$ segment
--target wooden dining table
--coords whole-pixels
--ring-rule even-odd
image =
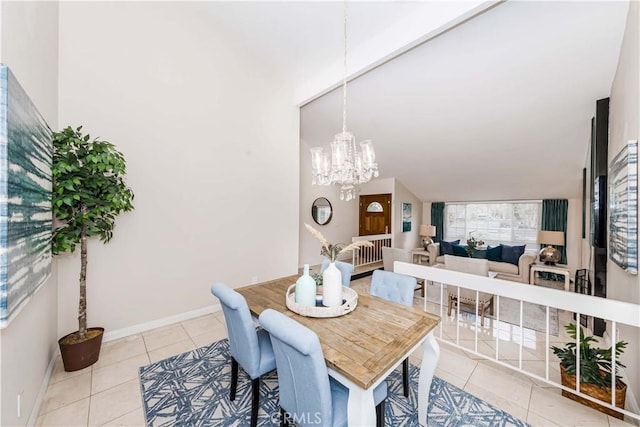
[[[235,289],[246,298],[251,314],[257,318],[265,309],[270,308],[289,316],[310,329],[318,335],[330,376],[349,388],[348,409],[348,426],[375,426],[376,418],[373,390],[379,384],[411,354],[422,345],[423,353],[418,388],[418,419],[421,425],[425,425],[429,391],[440,351],[433,334],[434,329],[440,321],[440,317],[413,307],[405,306],[363,293],[359,293],[357,306],[354,311],[342,316],[330,318],[316,318],[299,315],[286,308],[286,290],[297,280],[298,276],[292,276]]]

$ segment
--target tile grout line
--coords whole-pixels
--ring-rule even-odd
[[[144,334],[141,334],[141,337],[143,341],[143,343],[145,347],[145,351],[147,352],[147,356],[149,357],[149,350],[147,346],[146,340],[145,339]]]
[[[91,386],[90,387],[89,390],[89,395],[81,398],[79,398],[57,408],[43,412],[42,413],[42,408],[38,414],[38,417],[48,414],[52,412],[57,411],[70,405],[78,402],[84,399],[85,399],[91,395]],[[76,376],[59,381],[54,384],[55,385],[59,384],[65,381],[72,380],[82,375],[77,375],[79,376]],[[45,395],[49,392],[49,387],[47,387],[47,392]],[[91,370],[87,373],[91,374]],[[91,379],[90,377],[90,386],[91,385]]]
[[[114,385],[97,393],[93,394],[90,395],[90,399],[93,397],[113,389],[113,388],[121,386],[129,382],[136,381],[137,381],[139,385],[139,374],[137,378],[130,379],[123,382],[119,384]],[[119,418],[121,416],[126,414],[122,414],[122,415],[120,415],[113,419]],[[100,425],[105,425],[109,422],[104,422],[106,423],[104,423]],[[87,427],[89,425],[88,421],[87,423]]]
[[[93,366],[92,364],[91,371],[91,377],[89,395],[88,407],[87,412],[87,417],[86,424],[88,427],[91,411],[91,404],[93,393],[92,394],[93,378]]]
[[[101,426],[109,426],[111,422],[119,418],[123,417],[132,413],[138,410],[138,409],[142,409],[142,405],[140,408],[137,408],[118,416],[100,425]],[[144,418],[144,415],[143,416]]]
[[[531,403],[533,395],[533,387],[532,387],[527,408],[527,419],[524,421],[528,422],[529,416],[531,412]],[[537,387],[535,384],[533,385]]]
[[[90,399],[89,404],[91,403],[91,399],[92,397],[97,395],[108,391],[114,388],[122,385],[128,382],[133,381],[138,379],[139,375],[135,378],[131,379],[125,381],[118,384],[113,385],[103,390],[101,390],[95,393],[92,392],[92,388],[91,386],[90,393],[89,397]],[[117,363],[134,358],[135,357],[142,355],[144,353],[140,353],[140,354],[132,356],[132,357],[116,362],[113,364]],[[92,368],[91,374],[93,377],[93,366]],[[105,366],[109,367],[113,365],[114,364],[110,365]],[[149,358],[148,352],[147,354],[147,358]],[[97,369],[99,369],[106,368],[104,367],[100,368]],[[90,411],[90,406],[89,408],[89,413]],[[87,421],[87,425],[89,425],[88,423]],[[138,370],[140,367],[139,365]]]
[[[464,391],[464,387],[466,387],[469,382],[470,379],[477,368],[478,367],[478,363],[476,360],[475,363],[473,370],[470,373],[464,384],[463,389]],[[468,360],[472,360],[474,359],[470,359]]]
[[[179,322],[179,324],[185,334],[189,337],[190,337],[190,335],[182,323],[183,322]]]

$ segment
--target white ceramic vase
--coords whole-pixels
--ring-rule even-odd
[[[323,305],[329,307],[338,306],[342,304],[342,279],[340,270],[336,267],[335,262],[331,262],[327,268],[323,271]]]
[[[303,305],[315,307],[316,303],[316,283],[313,278],[309,274],[309,264],[304,264],[303,271],[303,275],[296,281],[295,290],[295,302]]]

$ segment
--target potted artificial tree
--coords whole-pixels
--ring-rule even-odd
[[[133,191],[125,184],[126,163],[123,155],[111,143],[97,139],[91,140],[90,136],[81,134],[82,126],[75,129],[68,127],[60,132],[53,133],[53,143],[54,149],[52,169],[53,181],[52,209],[57,222],[53,233],[52,250],[54,255],[74,251],[80,243],[80,258],[78,330],[61,338],[59,343],[65,371],[75,371],[91,365],[98,360],[104,328],[87,328],[86,278],[87,274],[87,238],[97,236],[106,244],[112,237],[116,216],[122,212],[132,210]]]
[[[562,385],[574,390],[576,389],[576,335],[579,334],[580,350],[580,392],[604,402],[611,403],[612,359],[612,348],[605,349],[601,348],[592,348],[589,343],[598,341],[592,336],[585,336],[584,331],[579,327],[579,333],[574,323],[564,326],[568,334],[573,340],[561,348],[555,346],[551,347],[555,355],[560,359],[561,379]],[[622,419],[623,415],[618,412],[581,397],[576,394],[563,390],[562,395],[585,405],[612,416]],[[627,386],[620,380],[620,376],[616,375],[615,406],[624,409]],[[615,352],[616,368],[625,366],[618,361],[618,357],[622,354],[627,343],[619,340],[615,345]]]

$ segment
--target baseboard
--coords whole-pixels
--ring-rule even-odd
[[[42,404],[48,388],[49,383],[55,364],[56,359],[58,354],[59,354],[59,350],[55,350],[53,354],[48,366],[41,384],[41,386],[31,411],[26,426],[35,426],[39,415]]]
[[[620,376],[622,377],[622,381],[627,384],[627,388],[625,404],[625,409],[636,414],[640,414],[640,407],[637,400],[633,390],[630,385],[628,377],[626,373],[625,368],[618,367]],[[607,346],[612,346],[612,342],[611,337],[608,330],[606,330],[603,337],[604,341]],[[631,420],[635,425],[640,426],[640,420]]]
[[[106,342],[137,334],[141,333],[164,326],[202,316],[208,314],[220,311],[221,307],[219,303],[215,303],[215,304],[205,307],[171,316],[147,322],[142,323],[128,327],[105,332],[102,342]]]

